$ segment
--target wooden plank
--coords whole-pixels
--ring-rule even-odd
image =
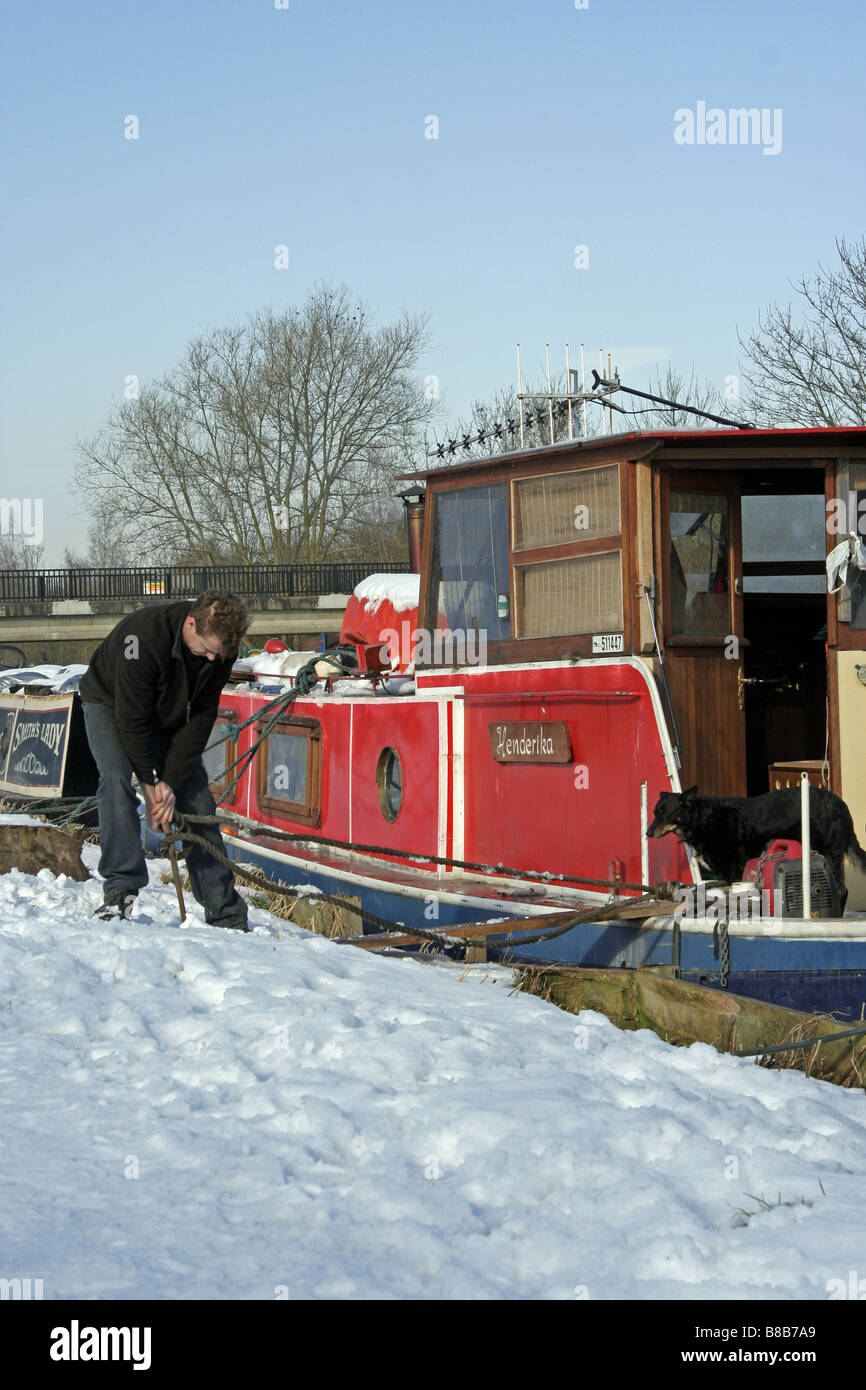
[[[654,641],[648,608],[642,586],[649,583],[650,576],[654,573],[653,554],[653,510],[651,465],[645,461],[638,461],[631,473],[634,479],[635,501],[635,525],[636,538],[632,590],[633,628],[635,635],[635,650],[649,654],[654,651]]]
[[[681,779],[683,786],[698,785],[702,795],[744,795],[746,791],[745,739],[744,715],[738,708],[736,683],[738,662],[724,658],[722,650],[667,648],[666,663],[669,684],[683,742]],[[725,758],[719,759],[719,749],[725,749]]]
[[[841,736],[839,711],[838,652],[827,646],[827,676],[830,774],[830,790],[838,796],[842,796],[841,753]]]
[[[444,945],[448,939],[475,941],[510,933],[531,934],[544,930],[593,921],[644,919],[648,917],[671,914],[675,908],[672,902],[640,898],[592,908],[578,912],[553,913],[528,917],[511,917],[495,923],[457,924],[440,929]],[[351,944],[366,949],[392,948],[421,943],[430,939],[408,931],[402,934],[382,933],[353,938]]]

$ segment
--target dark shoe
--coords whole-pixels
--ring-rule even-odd
[[[250,928],[247,921],[218,921],[209,923],[209,925],[220,928],[237,930],[246,933],[250,932]]]
[[[102,906],[96,910],[93,915],[105,921],[118,920],[129,920],[132,916],[132,908],[138,894],[134,892],[129,891],[106,895]]]

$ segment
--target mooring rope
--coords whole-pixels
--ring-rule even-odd
[[[308,896],[348,910],[387,931],[393,931],[403,935],[414,935],[441,944],[465,946],[465,940],[450,936],[445,932],[405,924],[380,917],[350,900],[319,890]],[[176,830],[170,832],[171,836],[200,846],[240,877],[267,893],[273,891],[280,895],[298,898],[297,890],[271,881],[265,883],[219,852],[206,840],[189,829],[190,821],[217,820],[217,817],[191,817],[179,812],[175,818]],[[521,936],[519,944],[555,939],[582,922],[597,920],[600,912],[610,913],[615,904],[593,906],[570,914],[568,922],[526,938]],[[517,934],[509,930],[508,919],[500,923],[494,923],[490,935],[512,936]],[[543,926],[543,917],[539,918],[539,926]]]
[[[656,897],[671,898],[675,889],[683,885],[674,880],[654,885],[521,869],[502,865],[460,860],[417,850],[404,850],[393,847],[346,841],[302,832],[290,832],[255,821],[226,809],[222,816],[186,814],[187,823],[215,823],[223,825],[236,823],[243,829],[251,830],[256,837],[266,837],[293,842],[306,842],[332,848],[393,857],[421,863],[428,863],[493,875],[527,880],[544,884],[574,884],[582,886],[596,886],[613,890],[624,889],[643,895],[652,894]]]
[[[463,941],[449,938],[441,932],[409,925],[381,917],[361,907],[360,903],[316,889],[315,893],[299,895],[297,889],[269,880],[265,882],[222,853],[218,852],[213,845],[189,829],[187,822],[189,818],[179,812],[175,819],[176,828],[169,832],[169,837],[183,842],[196,844],[205,849],[219,862],[232,870],[234,874],[266,894],[272,893],[296,899],[303,896],[310,900],[320,900],[337,907],[343,908],[389,932],[417,935],[425,939],[448,945],[465,945]]]

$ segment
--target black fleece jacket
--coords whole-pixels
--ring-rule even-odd
[[[204,749],[216,719],[221,691],[229,678],[237,651],[227,660],[205,658],[191,683],[181,628],[193,605],[191,601],[150,606],[125,616],[96,649],[78,686],[82,701],[101,703],[113,708],[120,739],[140,782],[154,783],[153,771],[176,791],[189,779]],[[152,734],[171,735],[168,749],[162,761],[155,757]]]

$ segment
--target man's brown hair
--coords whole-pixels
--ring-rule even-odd
[[[210,588],[197,599],[190,611],[194,619],[197,633],[203,637],[214,636],[218,638],[226,658],[236,651],[250,624],[249,614],[243,600],[229,591]]]

